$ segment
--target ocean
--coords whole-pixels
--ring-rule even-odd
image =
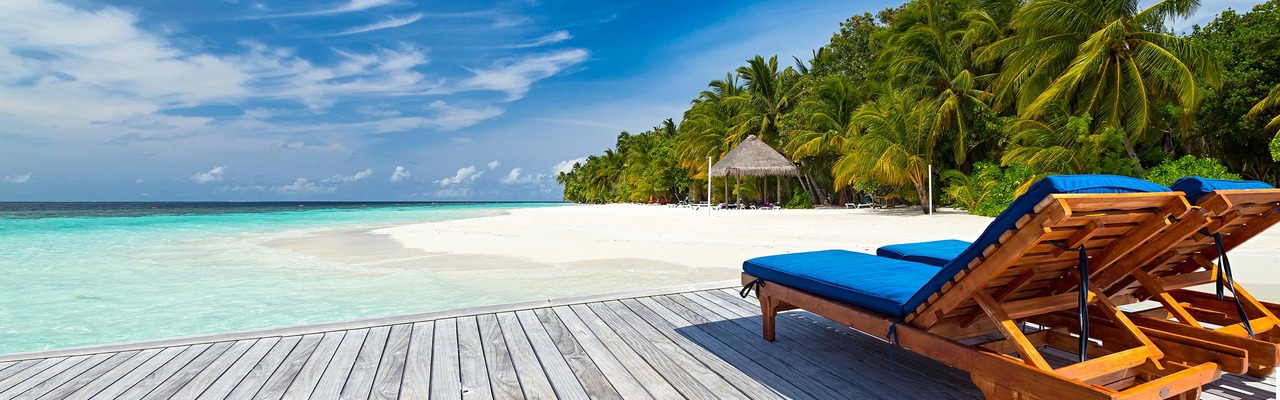
[[[494,215],[514,208],[560,206],[556,203],[245,203],[0,203],[0,354],[109,343],[244,330],[430,311],[524,300],[521,295],[487,290],[446,279],[425,268],[380,268],[336,262],[268,245],[274,241],[304,238],[324,232],[358,236],[380,227]]]

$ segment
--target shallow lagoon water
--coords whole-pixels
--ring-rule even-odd
[[[530,294],[488,287],[442,276],[427,268],[381,267],[323,259],[264,244],[332,231],[356,236],[378,227],[483,216],[518,207],[558,206],[551,204],[414,205],[410,206],[341,207],[310,204],[298,210],[280,206],[238,209],[190,207],[175,211],[76,209],[36,212],[7,210],[0,213],[0,354],[77,346],[334,321],[528,300]]]

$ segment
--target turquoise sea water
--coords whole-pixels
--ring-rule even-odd
[[[556,204],[392,205],[366,207],[313,204],[293,209],[298,205],[222,206],[206,205],[149,207],[98,205],[47,207],[0,204],[0,354],[77,346],[332,321],[437,310],[521,300],[500,292],[489,292],[433,274],[429,268],[368,268],[318,258],[262,244],[276,238],[296,238],[317,232],[336,230],[358,232],[380,227],[490,215],[518,207],[544,207]]]

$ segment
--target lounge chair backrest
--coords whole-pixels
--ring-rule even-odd
[[[916,319],[926,307],[945,297],[950,298],[935,311],[950,313],[961,307],[976,307],[970,298],[975,291],[1009,284],[1018,277],[1009,277],[1007,273],[1011,266],[1022,266],[1025,271],[1015,270],[1014,275],[1037,268],[1038,274],[1027,275],[1036,283],[1019,282],[1021,292],[1004,294],[1004,299],[1011,300],[1046,286],[1065,275],[1077,265],[1076,252],[1056,249],[1048,242],[1063,243],[1073,247],[1084,244],[1094,256],[1126,232],[1142,225],[1143,221],[1159,221],[1171,214],[1180,216],[1190,209],[1185,200],[1165,187],[1140,179],[1110,175],[1049,176],[1033,185],[990,224],[981,236],[959,256],[942,267],[939,273],[903,306],[908,310],[916,310],[907,320]],[[972,275],[980,265],[987,271],[975,282],[957,283]],[[927,315],[922,325],[929,325],[941,319],[942,315]],[[1109,196],[1091,196],[1087,194],[1113,194]]]
[[[1229,251],[1274,225],[1280,222],[1280,190],[1260,181],[1240,181],[1187,177],[1177,181],[1172,187],[1175,191],[1185,192],[1187,199],[1198,207],[1197,212],[1178,222],[1171,230],[1185,226],[1182,230],[1186,232],[1179,241],[1143,260],[1141,269],[1153,278],[1167,278],[1177,275],[1186,275],[1178,280],[1189,282],[1207,281],[1214,273],[1208,269],[1219,255],[1212,234],[1220,234],[1224,249]],[[1146,299],[1151,295],[1138,290],[1140,285],[1132,275],[1103,277],[1116,282],[1101,282],[1108,286],[1106,293],[1113,297],[1132,294],[1140,295],[1139,299]]]

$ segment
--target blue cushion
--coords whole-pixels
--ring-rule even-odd
[[[940,267],[946,264],[959,255],[970,246],[972,242],[950,239],[943,240],[898,244],[883,246],[876,250],[877,256],[916,262]]]
[[[743,263],[743,272],[770,282],[775,282],[812,293],[854,304],[892,316],[903,317],[909,310],[903,304],[938,272],[938,268],[928,265],[892,259],[843,250],[827,250],[812,252],[786,254],[754,258]]]
[[[1066,175],[1046,177],[1033,185],[990,224],[981,236],[956,257],[938,268],[932,265],[840,250],[835,250],[767,256],[746,261],[743,265],[744,272],[759,278],[864,307],[892,316],[905,317],[950,281],[987,247],[997,243],[1003,233],[1014,228],[1017,221],[1025,215],[1032,213],[1035,205],[1050,194],[1067,193],[1123,193],[1170,192],[1168,188],[1140,179],[1110,175]]]
[[[1217,190],[1273,189],[1274,187],[1264,182],[1247,180],[1233,180],[1213,179],[1195,176],[1191,177],[1185,177],[1178,180],[1171,186],[1172,190],[1184,192],[1189,202],[1195,205],[1203,197]]]
[[[1033,213],[1036,205],[1047,196],[1053,194],[1088,193],[1125,193],[1170,192],[1169,188],[1147,181],[1130,177],[1111,175],[1058,175],[1046,177],[1034,184],[1023,194],[1016,199],[1006,210],[996,217],[981,235],[963,252],[949,262],[904,305],[905,309],[912,310],[927,301],[928,297],[937,292],[961,271],[966,269],[971,261],[981,255],[984,249],[999,242],[999,238],[1007,231],[1015,228],[1016,222],[1024,216]]]

